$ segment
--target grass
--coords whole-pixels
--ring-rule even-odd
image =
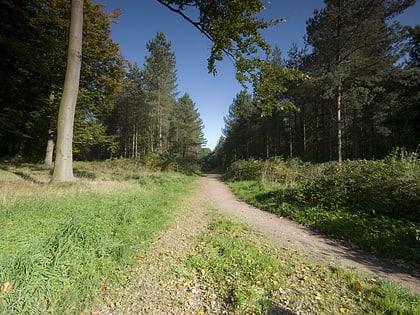
[[[50,169],[34,165],[0,165],[0,314],[87,314],[95,303],[103,288],[116,288],[125,278],[124,270],[130,270],[130,266],[138,264],[137,257],[144,257],[158,232],[167,227],[177,209],[180,199],[186,194],[194,178],[176,173],[151,173],[135,160],[117,161],[101,163],[75,163],[75,170],[80,179],[71,184],[48,185]],[[321,266],[312,263],[298,252],[289,248],[276,249],[267,245],[264,240],[248,227],[216,216],[209,232],[197,239],[194,251],[177,264],[176,271],[178,275],[200,285],[206,307],[202,314],[328,314],[401,314],[420,315],[420,298],[389,282],[382,282],[369,276],[344,270],[337,266]],[[254,197],[262,192],[260,183],[242,182]]]
[[[420,243],[417,237],[419,226],[414,222],[383,215],[377,216],[363,210],[351,209],[345,207],[308,204],[301,201],[304,188],[293,186],[284,186],[265,184],[255,181],[240,181],[228,183],[235,194],[240,198],[262,209],[284,216],[339,239],[343,239],[368,250],[372,250],[385,256],[397,259],[402,259],[420,268]]]
[[[188,190],[194,178],[176,173],[149,173],[135,165],[126,165],[122,162],[107,162],[112,165],[97,163],[75,163],[75,173],[84,176],[75,183],[54,185],[47,185],[50,170],[41,166],[25,165],[18,167],[3,164],[0,171],[0,240],[0,314],[80,314],[94,303],[105,281],[119,281],[119,271],[122,267],[134,263],[136,255],[144,254],[157,232],[166,227],[177,208],[178,201]]]
[[[420,298],[389,282],[381,282],[366,275],[342,269],[336,266],[322,266],[311,263],[297,251],[289,248],[276,249],[269,246],[247,226],[223,219],[216,219],[210,231],[197,240],[195,252],[186,258],[178,271],[182,277],[189,278],[204,289],[206,295],[202,298],[206,303],[206,309],[203,309],[203,314],[314,314],[400,314],[420,315]]]

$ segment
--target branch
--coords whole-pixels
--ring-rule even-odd
[[[205,30],[202,27],[199,22],[196,22],[186,15],[179,9],[177,9],[168,4],[163,1],[165,0],[157,0],[158,2],[173,12],[177,13],[178,14],[187,21],[191,24],[197,29],[212,42],[214,42],[214,38]],[[233,54],[229,51],[223,48],[223,52],[230,58],[232,58],[232,62],[235,59]]]

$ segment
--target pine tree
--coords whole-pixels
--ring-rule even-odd
[[[326,8],[315,12],[315,16],[308,20],[307,27],[307,41],[314,48],[311,57],[313,74],[322,80],[325,87],[323,97],[330,106],[331,113],[335,112],[336,148],[338,162],[342,161],[345,151],[345,140],[350,144],[350,136],[343,134],[345,130],[353,130],[352,140],[353,152],[356,152],[362,136],[356,133],[361,131],[361,120],[367,118],[369,126],[362,126],[371,130],[370,136],[372,140],[376,132],[375,127],[381,121],[374,121],[377,117],[377,109],[369,107],[379,91],[377,81],[392,65],[395,56],[391,51],[397,39],[392,36],[396,33],[392,26],[387,26],[386,21],[414,3],[410,0],[402,1],[372,1],[368,2],[361,0],[325,0]],[[370,109],[369,117],[364,114],[365,109]]]
[[[129,64],[129,70],[124,81],[122,89],[117,95],[115,99],[115,107],[113,115],[114,119],[111,125],[111,129],[118,140],[120,149],[119,154],[126,158],[133,157],[137,157],[150,151],[149,144],[151,135],[150,128],[151,123],[150,110],[146,101],[146,94],[144,78],[144,69],[141,69],[137,63],[133,65]]]
[[[175,55],[171,50],[171,41],[168,42],[164,33],[159,32],[154,39],[148,42],[146,46],[150,54],[146,57],[144,79],[147,92],[146,102],[151,109],[152,118],[154,122],[152,126],[153,133],[152,144],[152,151],[162,154],[168,150],[169,119],[175,102],[176,88],[176,76],[175,65],[176,67]]]
[[[205,143],[203,132],[204,126],[194,102],[186,92],[176,103],[173,109],[173,118],[171,122],[171,130],[170,135],[172,151],[178,153],[180,157],[185,158],[189,157],[198,158],[202,147]]]

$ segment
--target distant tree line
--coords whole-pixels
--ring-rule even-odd
[[[187,94],[177,98],[176,87],[175,54],[171,50],[171,43],[167,41],[163,33],[159,33],[146,45],[150,55],[146,57],[144,66],[131,65],[121,56],[118,44],[112,41],[110,27],[119,17],[120,11],[105,13],[102,5],[86,0],[84,4],[83,45],[81,76],[74,126],[73,153],[76,159],[102,159],[112,157],[134,157],[153,152],[160,154],[174,154],[184,157],[199,156],[204,143],[203,124],[194,103]],[[52,162],[56,135],[58,107],[62,92],[66,66],[66,58],[69,32],[70,2],[66,0],[20,0],[14,1],[0,0],[0,157],[20,157],[25,160]]]
[[[146,58],[144,67],[140,67],[136,64],[130,66],[122,86],[122,90],[116,94],[115,102],[116,106],[109,125],[116,136],[120,145],[118,155],[125,157],[138,157],[147,153],[176,154],[183,158],[190,156],[200,157],[202,145],[206,143],[203,132],[204,126],[194,102],[187,93],[177,99],[176,86],[175,55],[171,50],[171,43],[167,41],[164,33],[158,33],[155,38],[146,45],[150,53]]]
[[[396,146],[415,151],[420,143],[420,71],[419,64],[420,26],[402,26],[393,19],[415,1],[363,1],[327,0],[325,8],[314,12],[313,16],[307,20],[306,47],[300,51],[295,43],[288,52],[288,58],[283,59],[278,48],[273,49],[266,61],[272,72],[289,73],[279,78],[282,89],[276,89],[277,106],[265,104],[265,100],[245,91],[240,92],[234,100],[225,119],[223,135],[210,159],[216,164],[225,166],[238,159],[260,158],[265,159],[275,156],[298,157],[304,160],[320,162],[332,160],[382,158]]]

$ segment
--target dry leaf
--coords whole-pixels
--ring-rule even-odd
[[[6,293],[11,291],[12,287],[11,283],[8,281],[7,281],[2,285],[1,290],[2,292]]]
[[[134,258],[134,259],[138,261],[143,260],[141,259],[145,259],[145,256],[137,255],[132,257]]]
[[[354,284],[356,289],[359,290],[361,289],[361,283],[359,281],[355,281]]]
[[[323,299],[320,293],[318,292],[317,291],[315,298],[317,300],[323,300]]]

